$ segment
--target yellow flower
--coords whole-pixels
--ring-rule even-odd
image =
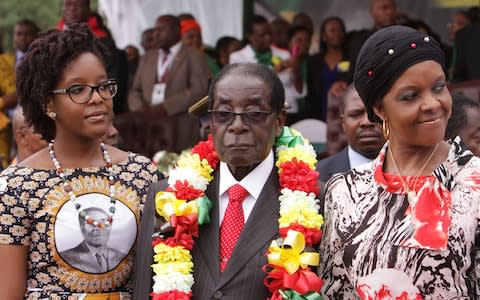
[[[197,172],[208,181],[210,182],[213,178],[212,174],[214,170],[213,169],[208,163],[207,159],[200,160],[200,158],[198,154],[194,153],[195,154],[190,154],[186,155],[180,159],[177,163],[177,166],[181,168],[181,167],[194,169]]]
[[[320,229],[324,222],[323,217],[316,211],[312,209],[304,208],[296,208],[291,210],[284,213],[279,219],[279,224],[280,228],[287,227],[294,223],[297,223],[306,227],[311,228]]]
[[[273,66],[275,66],[281,64],[282,61],[280,57],[278,56],[272,56],[271,63],[272,61]]]
[[[162,263],[160,262],[152,265],[153,272],[157,275],[164,274],[168,274],[172,272],[177,272],[182,274],[187,275],[191,273],[193,269],[193,262],[189,261],[187,262],[172,262]]]
[[[348,72],[350,68],[350,61],[342,61],[337,64],[337,69],[341,72]]]
[[[181,246],[171,247],[162,243],[158,243],[154,248],[154,260],[156,263],[179,262],[191,262],[192,258],[190,252]]]
[[[268,251],[268,263],[276,266],[280,266],[285,268],[289,274],[292,274],[300,268],[304,269],[310,266],[319,266],[319,254],[314,252],[303,252],[305,245],[305,238],[299,231],[289,230],[281,246],[276,241],[272,241]]]
[[[185,200],[177,199],[174,193],[168,192],[158,192],[155,196],[155,205],[157,213],[168,221],[172,215],[182,216],[192,214],[198,214],[198,207],[194,201],[188,202]]]
[[[306,152],[306,147],[309,147],[309,145],[305,146],[301,145],[297,145],[294,147],[287,148],[278,152],[278,158],[276,164],[277,167],[280,167],[281,164],[285,162],[290,161],[295,157],[298,161],[302,161],[309,165],[310,168],[314,170],[315,169],[315,165],[317,161],[315,156],[311,153],[307,151]]]

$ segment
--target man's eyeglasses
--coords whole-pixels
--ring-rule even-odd
[[[81,104],[88,102],[91,98],[94,90],[100,95],[102,99],[107,100],[112,99],[116,94],[118,90],[118,85],[116,79],[109,79],[94,86],[81,84],[76,84],[69,87],[65,89],[60,89],[52,90],[52,94],[68,94],[70,98],[74,103]]]
[[[272,113],[272,111],[268,112],[264,111],[249,111],[237,113],[231,111],[213,110],[208,111],[210,114],[213,122],[219,124],[231,124],[237,115],[241,117],[242,122],[246,125],[251,126],[255,126],[263,124],[268,116]]]

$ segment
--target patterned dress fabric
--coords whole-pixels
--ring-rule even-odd
[[[88,299],[93,296],[105,295],[103,299],[130,299],[132,290],[132,275],[134,256],[134,247],[147,190],[150,184],[158,180],[155,166],[145,157],[135,154],[129,154],[128,158],[118,164],[113,165],[115,186],[115,210],[112,223],[102,228],[86,224],[80,225],[79,211],[61,185],[62,181],[55,171],[12,166],[3,171],[0,177],[0,244],[28,246],[28,263],[26,299],[50,299],[54,300],[73,299]],[[65,174],[82,209],[91,208],[96,211],[95,219],[106,217],[111,208],[110,199],[110,185],[106,166],[76,169],[64,169]]]
[[[321,263],[319,272],[324,282],[322,292],[326,299],[416,299],[480,299],[480,231],[479,227],[480,207],[480,159],[464,148],[458,136],[452,143],[446,161],[436,168],[431,176],[422,176],[417,180],[408,176],[404,178],[411,189],[417,192],[417,197],[409,197],[397,176],[383,173],[383,164],[388,142],[375,160],[343,174],[336,175],[328,183],[325,205],[325,234],[320,245]]]

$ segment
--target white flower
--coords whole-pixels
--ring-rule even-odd
[[[287,188],[281,189],[281,196],[279,197],[280,203],[280,213],[281,215],[288,211],[304,209],[319,211],[320,207],[314,193],[307,194],[306,192],[300,191],[297,190],[293,191]]]
[[[306,153],[307,153],[311,156],[316,159],[317,155],[312,145],[308,143],[309,144],[301,145],[299,144],[295,146],[295,148],[300,149]]]
[[[155,275],[153,278],[154,282],[153,287],[153,292],[157,293],[161,293],[171,291],[176,289],[176,290],[187,293],[191,291],[191,287],[192,287],[194,283],[194,279],[192,274],[184,274],[176,272],[173,272],[168,274],[162,275]]]
[[[208,180],[200,175],[195,169],[183,167],[177,167],[170,171],[168,181],[169,186],[173,186],[177,180],[183,181],[186,180],[196,189],[204,191],[206,190],[208,184]]]

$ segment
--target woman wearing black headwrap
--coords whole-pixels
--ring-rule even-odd
[[[480,193],[480,159],[464,148],[459,138],[446,142],[442,140],[451,111],[452,101],[446,85],[444,69],[444,55],[437,42],[421,33],[403,26],[392,26],[379,31],[370,37],[363,46],[358,57],[354,79],[356,88],[364,102],[371,120],[383,123],[384,132],[387,142],[376,159],[372,162],[335,177],[329,181],[325,204],[325,235],[322,241],[320,274],[324,279],[323,294],[328,299],[428,299],[480,299],[480,245],[474,241],[479,241]]]

